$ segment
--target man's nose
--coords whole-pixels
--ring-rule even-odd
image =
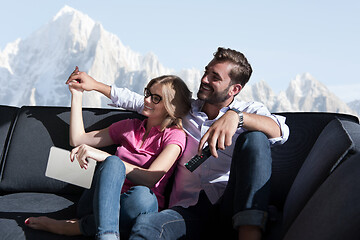
[[[203,76],[201,80],[202,83],[209,83],[209,80],[207,75],[203,75]]]

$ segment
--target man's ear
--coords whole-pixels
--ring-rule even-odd
[[[242,89],[242,88],[241,84],[233,84],[230,89],[229,94],[232,96],[236,96]]]

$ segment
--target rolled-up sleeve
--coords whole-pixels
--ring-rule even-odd
[[[288,139],[290,133],[289,128],[286,124],[285,121],[286,121],[286,117],[278,115],[272,114],[270,112],[265,105],[259,102],[253,101],[249,101],[251,102],[234,102],[231,107],[233,107],[237,108],[241,111],[247,112],[248,113],[252,113],[269,117],[275,121],[278,125],[280,128],[281,132],[281,136],[279,137],[274,138],[270,138],[269,141],[272,146],[285,143]]]
[[[108,104],[111,106],[119,107],[127,110],[134,111],[141,113],[143,109],[144,105],[144,100],[143,96],[132,91],[126,88],[119,88],[114,85],[111,85],[111,96],[112,104]]]
[[[270,117],[271,118],[278,124],[281,130],[281,136],[276,138],[270,138],[269,140],[271,145],[283,144],[284,143],[287,141],[290,133],[289,128],[286,124],[285,121],[286,121],[286,117],[272,114]]]

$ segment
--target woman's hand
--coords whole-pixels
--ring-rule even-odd
[[[75,94],[79,94],[83,92],[85,90],[78,84],[79,82],[79,80],[77,80],[77,76],[78,76],[80,72],[79,71],[79,67],[78,69],[77,65],[75,69],[69,77],[67,83],[68,83],[70,92],[74,95]]]
[[[72,95],[82,94],[84,90],[76,84],[77,85],[71,83],[77,82],[76,83],[78,82],[74,80],[71,80],[73,81],[69,83],[69,89]]]
[[[82,144],[71,151],[70,157],[71,161],[74,161],[75,157],[79,163],[81,168],[83,168],[87,169],[88,165],[88,158],[94,159],[94,160],[99,162],[104,161],[107,157],[111,156],[111,155],[105,152],[95,148],[89,146],[85,144]]]

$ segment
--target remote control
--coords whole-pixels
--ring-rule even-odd
[[[190,161],[185,164],[185,166],[188,170],[192,172],[201,164],[208,158],[212,155],[211,154],[209,146],[207,146],[202,150],[202,154],[200,155],[195,155]]]

